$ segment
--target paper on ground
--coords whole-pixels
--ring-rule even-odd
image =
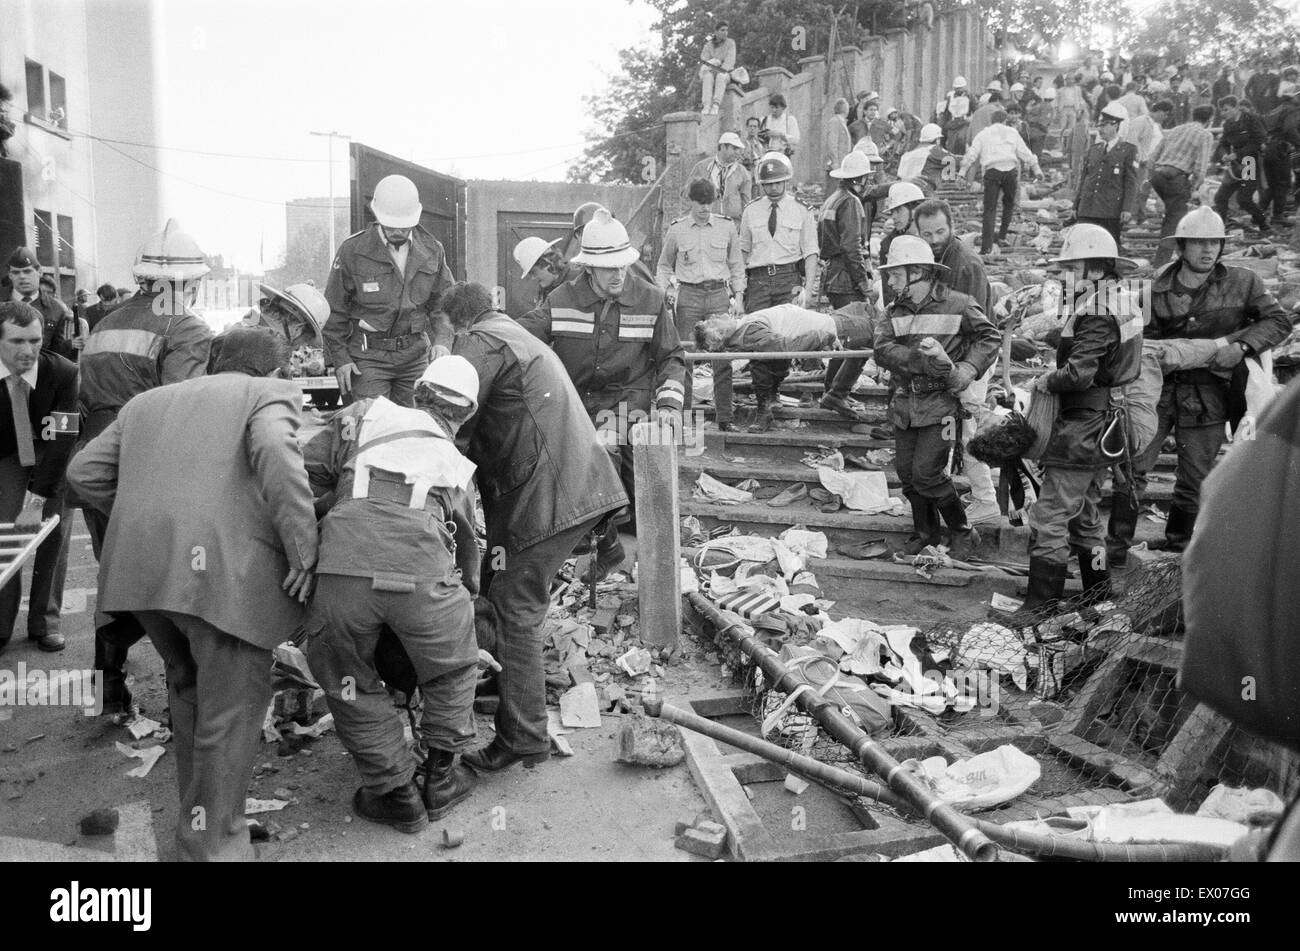
[[[598,695],[595,684],[591,682],[584,682],[574,686],[560,697],[560,717],[562,726],[576,728],[599,728],[601,724]]]
[[[162,745],[153,746],[138,750],[132,748],[119,741],[115,745],[119,752],[131,758],[142,760],[140,765],[128,771],[125,775],[137,778],[143,778],[147,776],[160,757],[164,754],[165,749]]]
[[[881,471],[837,471],[823,465],[817,469],[819,479],[824,489],[841,497],[846,508],[868,514],[883,513],[901,509],[901,501],[890,495],[885,473]]]
[[[290,802],[278,799],[256,799],[251,797],[246,799],[244,814],[249,815],[283,810]]]

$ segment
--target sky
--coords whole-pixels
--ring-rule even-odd
[[[328,194],[328,140],[310,135],[311,131],[337,131],[383,151],[459,177],[562,180],[570,162],[581,153],[590,121],[582,97],[598,92],[618,66],[617,50],[649,41],[656,13],[639,0],[564,0],[560,3],[483,0],[167,0],[157,3],[161,149],[127,149],[163,169],[164,210],[197,236],[204,248],[249,271],[277,265],[284,243],[284,200]],[[334,142],[335,193],[347,194],[347,142]],[[200,155],[196,152],[216,152],[257,158]]]

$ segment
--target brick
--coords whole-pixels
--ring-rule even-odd
[[[705,832],[697,828],[690,828],[676,838],[675,847],[681,850],[710,859],[718,859],[724,855],[726,848],[726,833],[724,828],[714,833]]]

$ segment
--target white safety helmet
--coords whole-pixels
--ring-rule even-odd
[[[880,154],[878,147],[869,137],[864,137],[854,146],[854,152],[864,155],[873,163],[883,164],[884,161]]]
[[[773,184],[793,179],[793,168],[788,158],[780,152],[767,152],[759,159],[755,177],[760,185]]]
[[[612,217],[608,210],[601,208],[596,211],[582,232],[581,251],[571,260],[574,264],[605,268],[616,268],[629,265],[640,259],[639,251],[631,246],[627,230],[624,225]]]
[[[990,81],[986,87],[987,90],[1001,92],[1003,87],[1001,81],[996,79]]]
[[[1128,109],[1116,102],[1110,102],[1101,111],[1101,116],[1105,118],[1109,118],[1122,123],[1129,119]]]
[[[924,201],[926,197],[918,185],[909,181],[900,181],[894,183],[890,186],[884,209],[887,213],[909,204]]]
[[[1017,82],[1012,84],[1010,88],[1010,92],[1024,92],[1025,88],[1024,84],[1020,82]]]
[[[845,155],[839,168],[829,172],[830,177],[838,179],[855,179],[869,174],[874,171],[873,164],[881,160],[877,157],[873,161],[873,157],[861,151],[855,150]]]
[[[1056,258],[1052,259],[1054,263],[1068,263],[1082,260],[1099,259],[1109,259],[1114,261],[1117,266],[1135,266],[1136,262],[1119,255],[1116,241],[1109,231],[1099,225],[1088,223],[1082,223],[1070,227],[1064,232],[1060,254]]]
[[[513,256],[521,271],[521,279],[526,278],[531,270],[546,251],[552,248],[563,239],[558,239],[548,242],[538,236],[527,236],[514,247]]]
[[[370,207],[376,219],[381,226],[388,228],[412,228],[420,224],[422,209],[417,189],[414,183],[406,176],[394,174],[381,179],[376,186]]]
[[[967,88],[967,79],[963,76],[958,76],[953,79],[952,88],[955,89],[963,89]]]
[[[162,230],[151,236],[138,250],[133,271],[134,278],[138,281],[163,280],[182,281],[197,280],[210,272],[205,256],[195,240],[181,228],[176,219],[169,219]]]
[[[930,245],[918,236],[904,234],[894,238],[889,247],[886,264],[880,265],[881,270],[900,268],[908,266],[927,266],[938,271],[947,272],[947,267],[936,262]]]
[[[283,292],[267,284],[259,282],[259,288],[264,296],[280,300],[304,317],[315,329],[317,336],[321,334],[331,311],[330,305],[320,290],[313,285],[304,282],[289,286]]]
[[[477,409],[480,380],[477,370],[465,357],[457,355],[448,355],[438,358],[430,363],[417,382],[417,387],[430,386],[434,388],[448,401],[461,406],[469,408],[471,416]]]
[[[1217,213],[1207,206],[1201,206],[1188,211],[1178,222],[1173,235],[1174,239],[1197,239],[1226,240],[1227,236],[1223,220]]]
[[[919,135],[919,142],[922,144],[932,143],[939,140],[942,136],[942,129],[938,124],[932,123],[928,123],[922,126]]]

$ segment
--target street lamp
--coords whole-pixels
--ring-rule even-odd
[[[309,135],[326,137],[329,151],[329,258],[332,264],[336,250],[335,201],[333,166],[333,139],[338,138],[350,142],[350,136],[333,131],[325,132],[311,131]]]

